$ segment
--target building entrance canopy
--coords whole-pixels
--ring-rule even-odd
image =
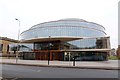
[[[109,38],[109,36],[103,37],[73,37],[63,36],[61,37],[41,37],[37,38],[25,39],[26,40],[23,39],[19,42],[24,43],[30,43],[39,42],[43,42],[56,41],[62,41],[60,42],[68,41],[72,41],[82,39],[89,39],[102,38]]]
[[[81,39],[83,39],[83,37],[48,37],[44,38],[40,37],[42,38],[35,38],[26,40],[22,40],[19,42],[24,43],[30,43],[39,42],[43,42],[56,41],[64,41],[62,42],[67,41],[71,41]]]

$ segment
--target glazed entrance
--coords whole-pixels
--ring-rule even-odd
[[[60,41],[50,41],[48,42],[35,42],[34,45],[35,59],[38,60],[48,60],[49,57],[49,60],[60,60],[60,61],[64,60],[64,52],[60,50],[62,49],[66,46],[62,45],[62,42]],[[68,47],[67,45],[66,47]]]
[[[41,51],[43,50],[36,52],[35,56],[37,57],[35,57],[37,61],[38,60],[49,60],[47,59],[52,60],[60,60],[60,61],[64,60],[64,52],[60,51]]]

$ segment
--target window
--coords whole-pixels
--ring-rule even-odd
[[[3,44],[0,44],[0,50],[1,52],[3,48]]]

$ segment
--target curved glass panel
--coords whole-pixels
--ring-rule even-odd
[[[101,49],[108,48],[107,44],[108,46],[107,39],[108,38],[96,38],[92,39],[84,39],[72,41],[68,42],[68,43],[72,45],[73,47],[70,48],[72,49]],[[109,44],[109,46],[110,46],[110,45]]]
[[[81,26],[85,27],[98,29],[104,31],[105,30],[102,26],[95,23],[90,22],[86,22],[74,21],[56,21],[54,22],[48,22],[36,25],[30,28],[31,29],[42,27],[46,27],[50,26],[48,27],[53,26],[57,26],[55,27],[64,26]]]
[[[57,36],[61,37],[63,36],[67,36],[70,37],[68,36],[79,37],[100,37],[98,36],[102,37],[100,36],[105,36],[105,33],[101,31],[93,29],[86,28],[80,27],[76,27],[68,26],[70,27],[66,26],[68,27],[58,26],[60,27],[49,27],[37,28],[29,30],[21,34],[21,39],[27,39],[36,38],[43,37],[47,37],[51,36],[52,37],[57,37],[55,36],[59,37]]]

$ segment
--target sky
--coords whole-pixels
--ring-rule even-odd
[[[120,46],[120,30],[119,32],[120,28],[120,15],[118,15],[118,43]],[[120,2],[119,0],[118,7],[118,14],[120,14]]]
[[[105,27],[106,29],[107,36],[110,36],[111,48],[117,48],[118,46],[118,4],[119,0],[0,0],[0,36],[14,39],[18,39],[18,36],[19,22],[14,19],[16,18],[20,20],[20,33],[39,23],[50,21],[53,21],[66,18],[75,18],[84,19],[84,20],[97,23]]]

